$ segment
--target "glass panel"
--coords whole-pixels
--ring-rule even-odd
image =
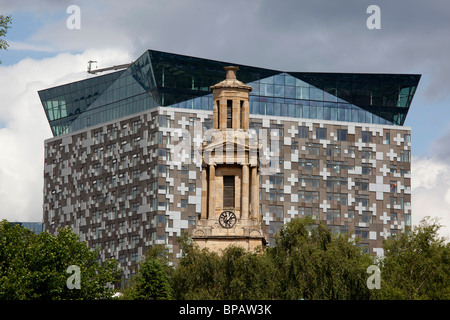
[[[322,119],[320,120],[324,119],[324,111],[322,106],[317,106],[317,119]]]
[[[291,76],[286,74],[285,77],[285,82],[284,84],[288,86],[294,86],[296,85],[296,81],[297,79]]]
[[[278,74],[280,75],[276,75],[272,78],[274,79],[274,84],[279,85],[284,85],[285,79],[284,80],[285,76],[282,74]]]
[[[324,109],[324,118],[322,119],[326,120],[330,120],[331,118],[331,110],[329,106],[325,106]]]
[[[292,99],[296,98],[296,88],[292,86],[285,86],[284,89],[284,96],[287,98],[292,98]]]
[[[270,102],[267,102],[266,110],[266,114],[269,115],[274,115],[274,103]]]
[[[282,85],[275,85],[274,88],[274,96],[277,97],[284,97],[284,86]]]
[[[323,101],[323,91],[319,89],[314,87],[310,87],[310,99],[313,100]]]
[[[287,117],[288,115],[288,105],[286,104],[281,104],[282,112],[281,111],[281,116]]]
[[[288,104],[288,116],[290,117],[294,117],[296,116],[295,112],[296,114],[295,104]]]

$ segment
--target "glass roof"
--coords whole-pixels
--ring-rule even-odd
[[[60,86],[39,91],[39,95],[54,136],[68,133],[158,106],[168,106],[186,108],[212,110],[211,86],[223,80],[225,76],[223,67],[231,65],[239,66],[238,79],[252,86],[250,101],[250,112],[255,114],[369,123],[403,125],[421,75],[407,74],[373,74],[286,72],[194,57],[152,50],[148,50],[125,70],[119,71]]]

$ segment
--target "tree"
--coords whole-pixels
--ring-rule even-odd
[[[239,247],[230,246],[219,254],[206,249],[201,249],[185,234],[177,240],[183,250],[176,267],[169,267],[167,254],[155,254],[159,249],[148,255],[152,258],[145,262],[135,281],[137,298],[148,298],[148,293],[158,291],[153,288],[164,288],[162,292],[171,290],[173,299],[227,299],[231,300],[272,299],[307,300],[328,299],[366,300],[371,299],[450,299],[450,245],[437,235],[440,225],[435,222],[424,221],[412,230],[385,241],[385,258],[381,260],[362,251],[355,243],[350,234],[334,234],[324,225],[307,217],[293,219],[280,228],[273,245],[260,252],[251,252]],[[381,289],[369,289],[367,283],[369,277],[368,266],[378,265],[381,270]]]
[[[98,262],[98,250],[94,251],[87,247],[86,242],[80,242],[78,236],[68,227],[59,229],[56,237],[47,232],[43,232],[37,235],[22,226],[3,220],[0,224],[0,299],[44,299],[48,300],[71,299],[107,299],[112,297],[114,290],[111,285],[120,279],[120,272],[117,268],[118,264],[116,260],[108,260],[102,263]],[[67,281],[71,274],[67,272],[68,267],[73,265],[79,267],[80,275],[80,289],[68,289]]]
[[[371,295],[366,283],[368,276],[366,272],[368,266],[374,263],[374,258],[355,246],[349,235],[332,235],[329,229],[308,217],[293,219],[282,227],[275,239],[275,246],[266,248],[264,252],[250,252],[238,247],[227,247],[220,255],[206,249],[200,250],[196,245],[189,241],[183,245],[184,254],[180,260],[172,279],[172,285],[177,299],[369,299]]]
[[[221,254],[205,249],[201,249],[189,239],[185,236],[179,239],[180,244],[181,243],[183,254],[176,269],[174,271],[171,281],[175,299],[191,299],[238,300],[272,299],[276,279],[273,278],[274,271],[271,262],[265,254],[258,252],[251,252],[239,247],[231,246],[223,250]]]
[[[11,16],[6,16],[0,15],[0,50],[5,49],[5,51],[8,47],[9,46],[6,40],[2,39],[6,34],[7,33],[7,29],[11,27],[10,26],[9,24],[11,24],[12,20]],[[1,59],[0,62],[1,64]]]
[[[150,248],[146,253],[144,260],[137,264],[137,272],[130,285],[124,292],[123,299],[131,300],[170,299],[172,298],[172,290],[169,282],[169,278],[171,273],[171,268],[169,264],[169,256],[167,250],[162,246],[157,245],[157,246]]]
[[[201,251],[196,244],[185,233],[177,239],[181,249],[182,255],[174,272],[171,278],[171,283],[174,293],[174,299],[191,299],[206,300],[220,299],[217,289],[218,285],[219,265],[219,257],[215,252],[211,252],[205,249]]]
[[[383,299],[450,299],[450,244],[446,242],[445,238],[439,237],[438,232],[441,227],[437,220],[427,217],[411,230],[402,233],[397,236],[385,240],[384,244],[385,258],[380,262],[381,278],[381,289],[375,291],[376,298]]]
[[[274,262],[276,272],[275,276],[278,280],[277,296],[281,299],[369,299],[371,294],[366,284],[367,277],[366,268],[374,262],[373,258],[356,247],[348,234],[332,235],[330,230],[323,225],[317,223],[309,217],[293,219],[282,227],[275,239],[275,246],[266,250]]]

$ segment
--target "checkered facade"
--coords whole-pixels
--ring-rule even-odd
[[[69,226],[92,248],[100,247],[100,259],[117,258],[127,278],[132,272],[134,263],[139,260],[149,247],[158,243],[166,244],[174,254],[178,254],[177,236],[194,228],[201,212],[201,147],[205,131],[212,128],[212,111],[202,110],[158,107],[143,112],[46,140],[45,144],[44,195],[43,209],[45,229],[54,234],[59,227]],[[372,253],[382,254],[382,240],[399,232],[411,224],[411,184],[410,165],[411,133],[409,127],[257,115],[250,114],[250,133],[259,139],[261,147],[260,166],[260,210],[264,230],[271,245],[278,229],[292,218],[308,215],[325,224],[335,233],[348,232],[360,240],[357,245]]]

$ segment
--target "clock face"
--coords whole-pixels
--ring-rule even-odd
[[[235,214],[231,211],[223,211],[219,217],[219,221],[220,225],[224,228],[230,228],[234,226],[236,222],[236,218]]]

